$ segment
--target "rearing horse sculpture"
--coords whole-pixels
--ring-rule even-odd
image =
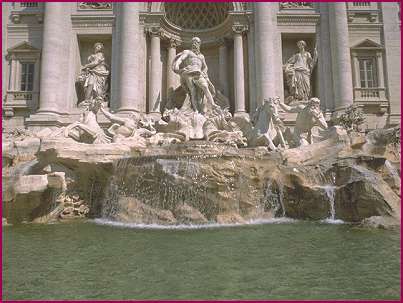
[[[252,117],[252,121],[250,122],[241,117],[235,119],[248,141],[248,146],[268,146],[273,151],[278,150],[274,142],[276,142],[284,148],[286,148],[286,144],[282,132],[282,122],[279,117],[276,98],[268,98],[270,99],[265,99],[262,105],[258,107]]]

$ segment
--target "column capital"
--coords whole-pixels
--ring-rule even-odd
[[[159,26],[146,26],[144,29],[146,34],[149,34],[151,36],[157,36],[162,37],[163,35],[163,31],[161,27]]]
[[[181,45],[182,42],[178,39],[171,37],[166,40],[168,40],[168,44],[170,48],[176,48],[180,45]]]
[[[232,30],[234,34],[238,34],[241,35],[245,34],[248,30],[248,26],[243,24],[236,24],[232,25]]]

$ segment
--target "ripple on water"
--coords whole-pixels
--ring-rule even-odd
[[[110,226],[126,228],[149,229],[171,229],[175,230],[188,229],[202,229],[213,228],[232,227],[252,225],[269,224],[277,224],[294,223],[299,221],[294,219],[285,217],[279,217],[281,218],[251,220],[246,223],[218,224],[220,223],[195,224],[188,224],[166,225],[154,224],[132,223],[127,223],[98,218],[91,221],[100,225],[106,225]]]

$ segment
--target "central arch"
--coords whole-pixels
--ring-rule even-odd
[[[206,30],[217,26],[223,23],[228,16],[228,12],[230,8],[230,3],[214,3],[210,2],[198,3],[180,2],[182,3],[174,2],[172,3],[165,3],[165,16],[167,21],[185,30]]]

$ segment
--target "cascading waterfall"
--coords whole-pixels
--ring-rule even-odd
[[[119,211],[119,202],[120,197],[131,197],[150,207],[160,210],[168,210],[173,211],[180,205],[185,203],[193,208],[198,210],[207,217],[217,212],[216,205],[208,202],[208,191],[205,185],[206,177],[201,173],[195,158],[200,158],[199,156],[167,157],[142,157],[123,159],[115,162],[114,175],[110,180],[108,189],[102,207],[102,218],[114,218]],[[158,181],[154,178],[158,175]]]
[[[398,171],[394,166],[389,160],[386,160],[385,162],[385,166],[393,178],[398,179],[396,180],[400,180],[400,175]]]
[[[325,191],[329,201],[330,205],[330,218],[327,219],[334,220],[335,220],[336,213],[335,210],[335,191],[336,187],[333,185],[327,185],[322,188],[325,190]]]
[[[272,209],[276,217],[280,210],[282,215],[280,216],[285,217],[286,213],[285,206],[283,201],[284,195],[284,191],[283,184],[272,181],[274,180],[270,180],[267,182],[267,186],[265,191],[264,200],[264,208]]]

